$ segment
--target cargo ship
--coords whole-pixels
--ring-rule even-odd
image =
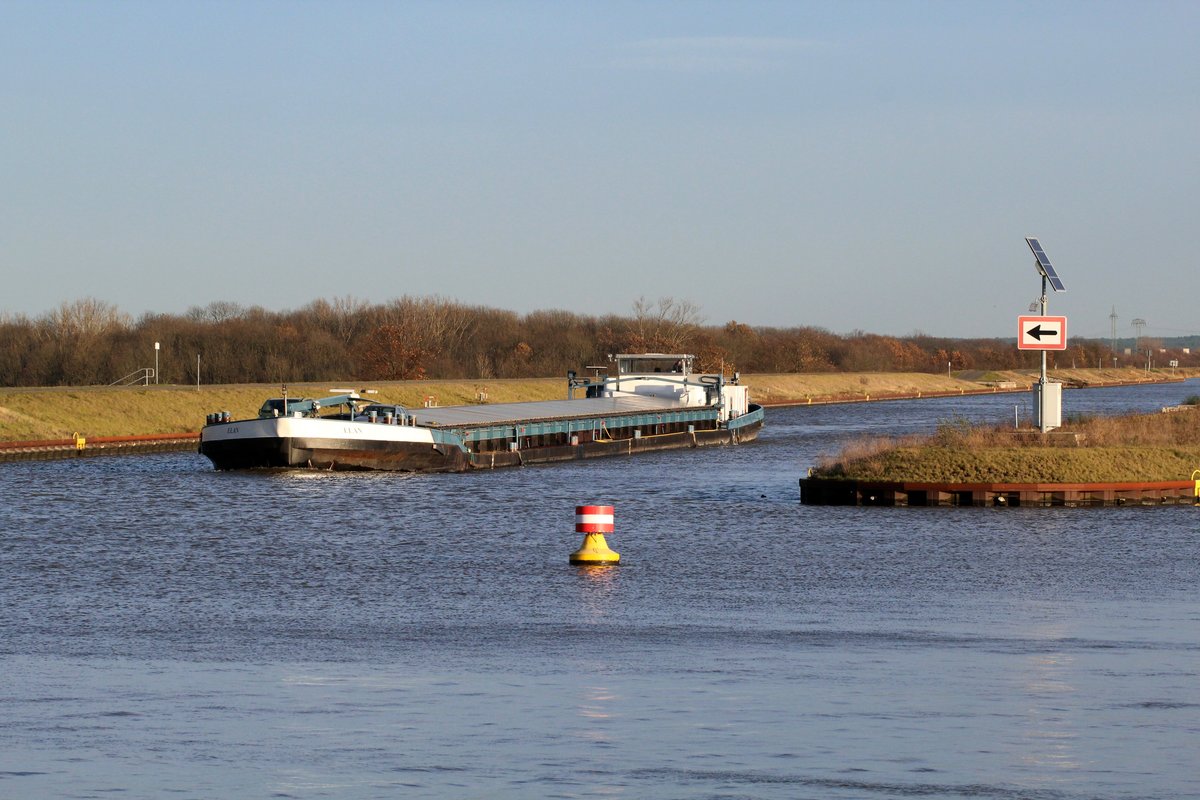
[[[694,372],[694,355],[643,353],[612,356],[613,367],[590,368],[594,373],[586,378],[569,371],[565,400],[417,408],[375,402],[349,389],[322,399],[279,397],[266,400],[255,419],[234,420],[226,411],[209,415],[200,435],[199,452],[209,458],[217,470],[288,468],[331,470],[380,470],[422,472],[456,472],[675,449],[744,443],[755,440],[765,420],[762,406],[752,403],[738,376]]]

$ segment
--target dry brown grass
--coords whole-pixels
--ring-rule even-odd
[[[1062,429],[1043,435],[1036,431],[1015,431],[1010,428],[971,425],[961,421],[945,422],[930,436],[885,439],[873,438],[853,442],[835,456],[823,456],[812,474],[823,477],[846,477],[864,480],[964,483],[1017,482],[1119,482],[1185,480],[1200,466],[1200,409],[1170,413],[1089,418],[1071,421]]]
[[[743,383],[749,386],[752,395],[756,400],[768,403],[792,403],[842,398],[863,399],[869,396],[954,392],[979,389],[982,385],[974,381],[952,379],[943,374],[915,373],[821,373],[814,374],[756,375],[743,377]]]
[[[1038,380],[1037,370],[1021,371],[966,371],[949,376],[944,373],[904,373],[882,372],[856,373],[760,374],[742,377],[756,401],[773,404],[875,399],[898,395],[911,396],[981,391],[1003,383],[1027,390]],[[1168,372],[1156,372],[1149,375],[1142,369],[1080,369],[1050,370],[1050,378],[1072,386],[1095,386],[1168,380],[1173,376]],[[1177,377],[1184,377],[1185,371],[1179,369]]]
[[[177,386],[20,389],[0,390],[0,441],[61,439],[78,432],[86,436],[109,436],[196,432],[200,429],[208,412],[228,411],[236,418],[254,417],[265,398],[280,396],[280,385],[242,385],[232,386],[181,387]],[[430,395],[439,406],[475,403],[482,392],[490,403],[566,398],[564,379],[531,379],[527,380],[386,382],[370,384],[378,393],[370,396],[371,400],[419,408]],[[349,388],[354,385],[322,384],[288,384],[289,396],[318,398],[330,395],[333,388]]]

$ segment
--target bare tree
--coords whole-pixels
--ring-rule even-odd
[[[221,323],[244,316],[247,310],[239,303],[232,301],[214,301],[203,307],[197,306],[190,307],[186,314],[187,318],[193,321],[200,322]]]
[[[669,296],[660,297],[653,305],[642,296],[633,305],[634,317],[631,329],[630,349],[651,350],[666,352],[684,352],[703,321],[699,306],[689,301],[676,299]]]
[[[410,319],[406,322],[381,325],[373,331],[360,355],[361,368],[368,379],[385,380],[418,380],[426,377],[426,364],[430,356],[425,337],[414,328]]]
[[[313,322],[325,330],[344,345],[348,346],[366,327],[371,306],[369,302],[348,295],[343,297],[336,297],[331,301],[323,299],[314,300],[300,312],[309,315]]]
[[[47,320],[52,328],[60,337],[93,337],[129,327],[131,320],[130,316],[111,304],[90,297],[75,301],[62,303],[58,309],[48,313]]]

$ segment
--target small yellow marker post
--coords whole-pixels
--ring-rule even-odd
[[[570,555],[569,562],[574,565],[593,566],[617,565],[621,555],[608,547],[603,534],[614,532],[614,513],[612,505],[583,505],[576,507],[576,517],[575,528],[576,532],[586,534],[581,548]]]

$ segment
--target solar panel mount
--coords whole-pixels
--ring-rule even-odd
[[[1035,256],[1038,271],[1050,284],[1056,293],[1065,291],[1065,286],[1059,277],[1044,250],[1036,237],[1026,237],[1026,241]]]

